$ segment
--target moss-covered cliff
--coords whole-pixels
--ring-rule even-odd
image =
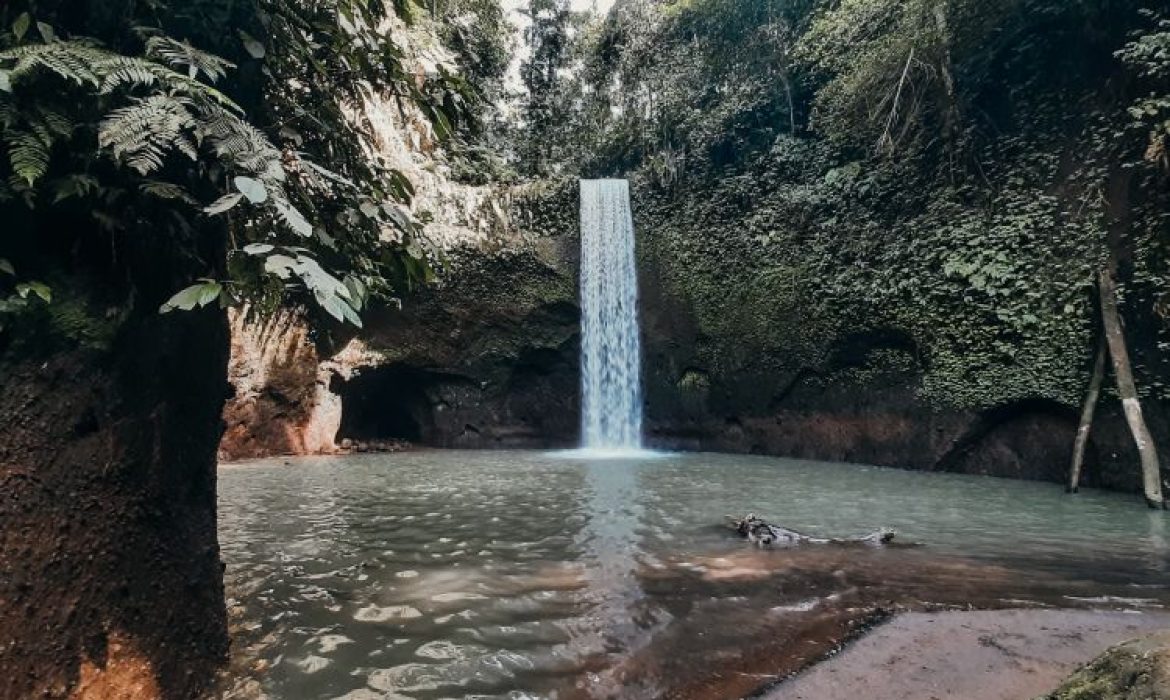
[[[1159,25],[1131,3],[957,2],[937,13],[927,4],[863,0],[844,4],[792,3],[783,7],[701,0],[665,5],[630,0],[574,38],[575,73],[553,89],[570,108],[566,123],[539,130],[561,156],[553,171],[631,178],[641,285],[648,429],[659,445],[765,453],[1056,480],[1065,472],[1099,330],[1095,274],[1113,259],[1123,282],[1123,313],[1150,424],[1160,445],[1167,443],[1165,283],[1167,192],[1155,134],[1132,102],[1139,90],[1162,88],[1142,44],[1157,41]],[[447,262],[434,289],[373,315],[353,346],[324,351],[338,378],[324,382],[343,404],[337,435],[369,439],[381,431],[435,445],[571,444],[577,429],[576,176],[480,191],[471,199],[431,171],[436,206],[475,199],[476,209],[442,225]],[[1131,489],[1137,482],[1136,458],[1114,395],[1107,394],[1089,445],[1089,482]],[[369,417],[345,418],[345,404],[401,402],[389,427]],[[869,63],[849,60],[850,45]]]

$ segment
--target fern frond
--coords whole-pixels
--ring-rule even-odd
[[[273,162],[280,162],[281,152],[272,144],[264,133],[236,116],[221,110],[203,110],[199,111],[201,121],[198,131],[199,140],[208,144],[220,159],[231,163],[244,170],[258,174],[266,173]]]
[[[244,114],[244,109],[218,89],[162,66],[157,66],[156,75],[163,75],[165,70],[166,81],[172,90],[186,95],[205,105],[226,109],[240,115]]]
[[[4,135],[4,140],[8,148],[8,154],[13,172],[18,178],[30,186],[34,185],[38,180],[46,174],[49,165],[51,140],[48,144],[32,132],[20,130],[8,130]]]
[[[73,197],[86,197],[100,189],[100,183],[96,177],[86,174],[70,174],[51,183],[51,188],[54,194],[53,203],[57,203]]]
[[[173,183],[156,180],[147,180],[139,185],[140,191],[151,196],[167,200],[178,200],[193,206],[200,206],[201,203],[192,196],[182,187]]]
[[[7,128],[11,127],[17,122],[18,116],[18,110],[10,101],[0,96],[0,127]]]
[[[138,58],[111,54],[95,64],[95,72],[101,76],[102,80],[100,90],[103,94],[107,94],[122,86],[154,86],[159,80],[155,69],[160,68],[158,64]]]
[[[101,123],[98,136],[100,146],[111,150],[115,159],[122,161],[143,175],[161,169],[166,153],[172,149],[177,149],[191,157],[196,153],[188,133],[196,127],[195,119],[189,110],[189,101],[184,98],[167,95],[154,95],[135,101],[132,105],[111,112]]]
[[[215,55],[200,50],[183,41],[179,41],[165,36],[154,36],[146,41],[146,54],[150,57],[168,64],[174,68],[186,68],[189,79],[196,79],[201,71],[212,83],[226,76],[226,70],[236,67],[232,63]]]
[[[122,56],[110,53],[94,64],[94,72],[102,78],[101,93],[107,94],[122,86],[153,86],[157,85],[175,93],[185,95],[202,103],[215,105],[242,114],[242,108],[218,89],[159,63],[142,58]]]
[[[46,70],[63,78],[81,85],[100,86],[100,80],[93,70],[94,63],[110,53],[78,41],[41,44],[29,44],[16,47],[0,52],[0,65],[9,66],[9,77],[13,82],[39,68]]]
[[[171,91],[242,114],[242,109],[221,91],[196,79],[201,71],[213,80],[226,74],[226,69],[232,66],[229,62],[174,40],[154,37],[147,43],[155,47],[155,57],[175,65],[187,66],[188,74],[181,73],[156,60],[121,55],[80,40],[19,46],[0,52],[0,66],[8,70],[10,81],[16,81],[40,67],[72,82],[96,86],[102,94],[108,94],[121,87],[144,86],[161,86]]]
[[[42,106],[38,106],[36,118],[44,127],[48,132],[54,136],[66,137],[70,136],[76,127],[76,124],[68,117],[52,109]]]
[[[280,188],[270,193],[270,201],[278,219],[295,234],[306,238],[312,236],[313,228],[311,224],[300,211],[296,209],[286,197]]]

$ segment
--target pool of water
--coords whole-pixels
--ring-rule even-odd
[[[1055,606],[1160,609],[1170,602],[1167,514],[1147,510],[1135,497],[1089,491],[1071,498],[1054,485],[757,457],[689,454],[595,460],[557,453],[420,451],[394,454],[258,461],[221,467],[219,474],[220,534],[235,646],[233,672],[221,691],[225,697],[316,698],[721,698],[746,694],[816,658],[887,611],[955,607]],[[757,551],[724,526],[727,516],[749,512],[806,533],[843,538],[883,527],[896,528],[901,546],[885,548],[814,545],[775,551]]]

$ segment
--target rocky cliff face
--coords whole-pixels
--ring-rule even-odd
[[[227,460],[285,454],[318,454],[332,452],[341,414],[340,400],[329,389],[334,364],[321,356],[303,319],[294,312],[283,312],[271,320],[259,321],[250,318],[246,312],[231,313],[231,358],[228,371],[233,392],[224,409],[225,431],[219,451],[220,459]]]
[[[514,228],[508,246],[456,247],[443,280],[402,307],[378,310],[367,319],[367,328],[340,353],[322,359],[301,330],[285,330],[266,346],[266,374],[233,372],[238,397],[230,407],[225,456],[331,451],[344,440],[368,443],[394,439],[442,447],[545,447],[574,445],[579,427],[578,387],[579,309],[576,301],[578,225],[574,182],[524,192],[510,207]],[[1059,481],[1065,477],[1077,420],[1077,407],[1046,398],[1010,401],[974,410],[943,406],[922,396],[923,368],[911,338],[898,331],[822,334],[816,354],[806,348],[819,322],[753,284],[752,271],[726,273],[722,286],[736,299],[735,335],[709,327],[711,306],[728,300],[694,293],[700,270],[677,267],[663,227],[669,224],[651,202],[636,202],[644,343],[648,440],[660,447],[768,454],[974,474]],[[1087,482],[1129,490],[1137,484],[1136,456],[1119,410],[1104,406],[1089,449]],[[252,336],[237,327],[236,345],[257,352]],[[1150,410],[1158,417],[1162,408],[1151,402]]]
[[[225,410],[226,429],[219,458],[229,460],[285,454],[314,454],[408,442],[444,446],[479,447],[569,445],[575,440],[577,429],[577,325],[575,262],[576,192],[567,183],[527,185],[522,187],[468,186],[453,181],[442,164],[428,123],[416,114],[385,104],[372,104],[382,155],[410,179],[416,192],[411,214],[427,223],[427,236],[441,268],[439,283],[398,305],[371,310],[364,332],[338,346],[316,341],[304,319],[290,312],[264,322],[235,314],[229,379],[234,391]]]
[[[320,341],[301,315],[289,312],[267,321],[234,314],[229,379],[234,391],[225,410],[226,431],[220,447],[220,459],[229,460],[285,454],[327,453],[356,446],[377,447],[404,440],[412,443],[475,446],[544,444],[569,439],[571,421],[542,414],[547,400],[575,402],[573,371],[564,358],[572,356],[576,322],[573,282],[557,269],[562,251],[540,232],[542,222],[532,203],[545,200],[541,187],[472,186],[456,182],[429,121],[413,106],[373,97],[365,107],[375,132],[375,158],[405,175],[415,191],[409,214],[426,225],[426,241],[441,273],[440,283],[403,304],[373,310],[361,337],[337,328],[343,341]],[[442,66],[453,73],[452,57],[426,28],[410,30],[395,20],[403,51],[420,75]]]
[[[555,262],[559,245],[551,243],[489,253],[472,247],[453,251],[448,276],[434,288],[410,299],[404,306],[375,309],[366,320],[366,330],[332,355],[321,351],[312,342],[303,322],[291,316],[257,327],[238,317],[233,321],[233,356],[230,375],[234,393],[225,413],[227,428],[220,452],[222,460],[284,454],[328,453],[352,444],[373,446],[399,441],[448,447],[534,447],[572,444],[577,434],[577,385],[578,311],[571,268]]]

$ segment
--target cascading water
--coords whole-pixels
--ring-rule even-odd
[[[637,286],[634,247],[634,232],[627,180],[586,180],[581,182],[581,225],[582,385],[583,447],[589,450],[638,451],[641,447],[642,412],[640,343],[637,309]]]

